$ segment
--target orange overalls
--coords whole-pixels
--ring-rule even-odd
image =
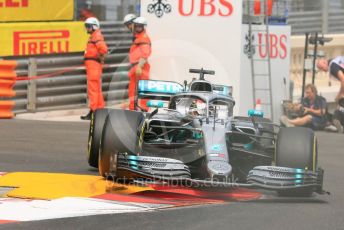
[[[90,108],[93,112],[97,109],[104,108],[104,99],[102,93],[101,74],[102,76],[102,63],[101,57],[108,53],[108,49],[103,36],[99,30],[95,30],[90,36],[87,45],[84,57],[86,69],[87,77],[87,86],[88,96],[90,103]]]
[[[148,62],[145,63],[142,69],[142,75],[137,76],[136,69],[141,58],[148,59],[151,53],[151,42],[145,30],[139,34],[135,34],[135,39],[131,46],[129,56],[130,62],[132,66],[130,70],[128,75],[130,80],[129,85],[128,93],[130,105],[129,103],[129,110],[135,110],[135,100],[137,89],[136,91],[137,85],[139,80],[148,80],[149,78],[150,66]],[[140,107],[147,110],[147,105],[146,107],[147,100],[140,100]]]

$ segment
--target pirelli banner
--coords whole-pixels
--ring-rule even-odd
[[[85,48],[87,42],[88,36],[84,27],[83,22],[51,22],[49,23],[12,23],[0,24],[0,34],[1,32],[0,41],[1,47],[0,52],[0,56],[18,56],[37,55],[46,54],[63,53],[83,51]]]
[[[55,0],[51,1],[47,0],[0,0],[0,22],[35,21],[54,21],[69,20],[73,20],[74,16],[74,0]]]

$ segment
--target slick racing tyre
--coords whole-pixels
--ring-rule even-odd
[[[100,109],[98,110],[97,110],[92,114],[89,131],[88,146],[88,162],[91,167],[98,168],[98,159],[100,143],[100,139],[101,137],[102,131],[105,121],[106,118],[109,113],[109,109]]]
[[[315,172],[317,168],[317,141],[312,129],[301,127],[293,127],[291,128],[281,128],[278,134],[276,146],[276,157],[275,155],[276,166],[287,167],[292,168],[296,168],[308,170]],[[277,193],[282,196],[304,197],[311,196],[313,192],[313,188],[300,188],[288,190],[280,191]]]
[[[137,154],[139,143],[139,136],[144,119],[144,116],[142,112],[123,110],[112,110],[106,118],[102,134],[99,155],[99,172],[101,176],[106,177],[110,176],[114,178],[118,178],[117,165],[117,157],[119,153],[126,154],[130,155]]]

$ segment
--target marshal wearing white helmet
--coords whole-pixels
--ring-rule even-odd
[[[137,17],[137,18],[133,20],[134,25],[148,26],[147,25],[147,19],[143,17]]]
[[[89,17],[91,18],[87,18],[85,21],[85,26],[88,31],[89,29],[93,31],[99,29],[100,29],[100,24],[98,19],[94,17]]]
[[[129,110],[135,110],[139,106],[142,110],[147,110],[147,100],[143,99],[140,100],[139,105],[135,102],[136,94],[136,87],[139,80],[148,80],[150,72],[150,64],[148,63],[148,59],[151,54],[151,41],[149,37],[146,32],[147,20],[143,17],[137,17],[133,22],[133,27],[134,37],[133,42],[131,46],[129,56],[129,60],[132,66],[130,70],[128,75],[130,80],[129,85],[128,93],[129,97]]]
[[[137,16],[133,14],[128,14],[124,17],[123,21],[124,25],[125,25],[129,24],[133,22],[133,20],[137,18]]]
[[[88,94],[90,111],[87,115],[81,117],[81,119],[86,120],[90,120],[94,111],[104,108],[104,99],[102,94],[101,79],[103,65],[105,61],[106,54],[108,53],[108,48],[105,42],[103,35],[101,34],[99,20],[93,17],[85,19],[85,26],[88,34],[90,35],[87,44],[85,51],[84,57],[84,61],[86,69],[87,77],[87,90]]]
[[[133,21],[138,17],[136,15],[132,14],[128,14],[124,17],[123,22],[123,23],[132,33],[134,29],[133,25]]]

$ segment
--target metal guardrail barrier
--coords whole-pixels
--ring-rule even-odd
[[[292,35],[299,35],[304,34],[307,32],[318,32],[326,34],[328,33],[335,34],[344,33],[344,27],[343,23],[344,17],[344,1],[338,0],[290,0],[288,24],[292,26]]]
[[[11,57],[7,59],[15,59],[18,63],[16,71],[19,79],[14,88],[16,92],[14,113],[19,113],[66,109],[80,108],[87,106],[87,85],[85,69],[83,65],[83,53],[73,53],[57,55],[30,57]],[[123,26],[121,22],[102,22],[102,32],[111,52],[107,57],[102,76],[104,99],[110,107],[127,100],[127,89],[129,81],[127,75],[130,66],[127,59],[128,52],[131,42],[131,34]],[[20,81],[21,77],[30,77],[46,75],[46,74],[57,73],[54,76],[45,78]]]
[[[322,16],[322,12],[320,11],[312,11],[308,12],[290,12],[288,20],[288,24],[291,25],[292,30],[292,34],[303,34],[307,32],[311,32],[322,31],[322,19],[321,21]]]
[[[343,33],[344,31],[344,23],[343,25],[344,17],[344,9],[331,9],[328,18],[328,33]]]

